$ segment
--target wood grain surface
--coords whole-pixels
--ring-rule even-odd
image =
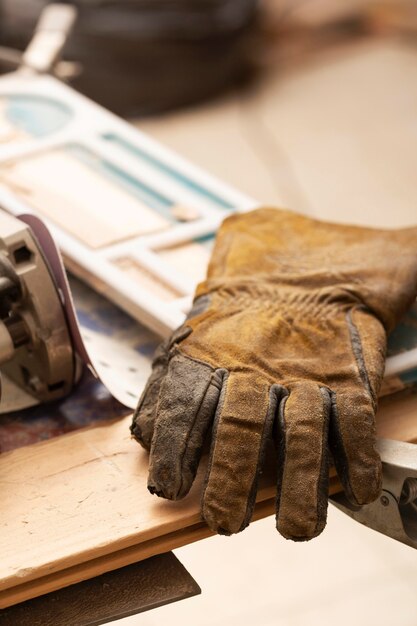
[[[110,423],[80,430],[46,442],[39,443],[0,455],[0,486],[2,497],[0,516],[0,608],[37,596],[209,536],[210,532],[200,517],[199,509],[201,486],[205,466],[203,462],[191,493],[181,502],[171,502],[150,496],[146,487],[148,457],[146,452],[130,437],[129,428],[130,416]],[[417,442],[417,395],[408,391],[382,399],[378,419],[378,436]],[[266,471],[261,480],[254,520],[272,514],[274,510],[274,472]],[[339,489],[336,478],[331,479],[331,493]]]

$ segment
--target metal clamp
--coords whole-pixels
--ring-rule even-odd
[[[382,492],[378,500],[370,504],[361,507],[352,505],[343,493],[333,496],[329,499],[337,508],[348,515],[353,519],[374,530],[412,547],[417,549],[417,445],[393,440],[381,439],[378,442],[378,450],[381,456],[383,468],[383,481]]]

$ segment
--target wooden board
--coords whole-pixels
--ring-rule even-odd
[[[146,488],[147,470],[147,454],[129,435],[130,416],[113,422],[85,429],[0,455],[1,508],[0,513],[0,608],[37,596],[209,536],[211,532],[201,520],[199,510],[201,484],[204,472],[204,462],[189,497],[180,502],[170,502],[150,496]],[[417,395],[407,392],[393,397],[383,398],[378,416],[379,436],[417,442]],[[275,492],[273,475],[266,474],[259,490],[255,519],[273,514]],[[331,492],[339,490],[337,481],[332,479]]]

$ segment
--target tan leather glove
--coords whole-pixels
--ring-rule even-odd
[[[157,352],[152,374],[133,419],[132,433],[150,452],[149,491],[170,499],[182,498],[190,490],[200,458],[204,439],[212,425],[210,457],[202,500],[202,515],[213,531],[228,534],[240,531],[249,523],[255,500],[258,478],[267,439],[274,438],[277,448],[278,465],[277,528],[287,539],[306,540],[320,534],[326,523],[330,451],[347,495],[352,502],[365,505],[379,496],[381,482],[381,463],[375,448],[375,415],[378,392],[384,369],[386,336],[417,295],[417,228],[389,231],[330,224],[276,209],[261,209],[227,218],[218,234],[206,281],[198,286],[192,312],[186,322]]]

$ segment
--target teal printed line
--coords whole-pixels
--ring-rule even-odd
[[[123,138],[112,133],[107,133],[101,136],[105,140],[116,145],[132,154],[137,158],[152,166],[170,177],[198,195],[213,203],[217,207],[224,209],[231,210],[235,208],[234,206],[223,198],[208,189],[197,183],[185,175],[143,150],[139,148]]]
[[[71,109],[66,105],[58,101],[40,96],[28,95],[14,95],[7,97],[6,114],[8,120],[16,127],[35,137],[43,137],[58,131],[68,124],[73,115]]]
[[[216,236],[210,233],[208,234],[194,239],[194,242],[199,244],[203,246],[209,250],[211,250],[214,244],[215,237]]]
[[[170,210],[173,204],[172,200],[144,183],[137,178],[131,175],[109,161],[102,158],[80,144],[70,144],[64,148],[69,153],[97,172],[126,190],[132,195],[137,198],[147,206],[157,211],[170,221],[176,221]]]

